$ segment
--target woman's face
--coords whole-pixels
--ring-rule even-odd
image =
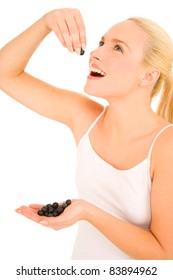
[[[112,27],[104,36],[101,40],[97,49],[92,52],[90,58],[90,72],[84,89],[86,93],[96,96],[104,98],[115,97],[125,95],[135,91],[139,90],[139,82],[145,70],[145,67],[143,63],[144,50],[147,37],[146,33],[132,21],[128,20],[120,23]]]

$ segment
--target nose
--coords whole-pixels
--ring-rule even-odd
[[[103,59],[103,53],[102,55],[101,50],[102,49],[98,48],[94,50],[90,53],[90,57],[93,61],[94,59],[97,60],[102,61]]]

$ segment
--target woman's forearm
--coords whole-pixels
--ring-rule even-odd
[[[135,259],[165,259],[167,258],[163,248],[153,234],[148,230],[143,229],[135,225],[120,220],[109,214],[97,207],[86,202],[86,207],[85,205],[87,221],[95,227],[114,244],[120,249],[128,255]]]
[[[40,19],[30,27],[10,42],[3,47],[0,51],[0,76],[1,78],[8,77],[13,77],[17,76],[23,72],[30,58],[44,38],[49,34],[51,30],[46,26],[45,21],[43,16],[41,19]]]
[[[72,204],[63,213],[63,215],[56,218],[39,216],[35,210],[35,209],[39,209],[37,205],[30,205],[30,207],[23,206],[16,210],[17,212],[34,221],[48,227],[58,230],[72,225],[79,221],[83,220],[88,222],[96,228],[107,238],[116,246],[125,253],[130,256],[134,259],[141,260],[150,260],[154,259],[157,260],[172,259],[172,256],[165,250],[151,231],[143,229],[137,226],[130,223],[125,222],[113,216],[105,211],[86,201],[82,199],[78,199],[76,200],[72,200]]]

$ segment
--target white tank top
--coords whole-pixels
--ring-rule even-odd
[[[76,179],[79,197],[88,201],[114,216],[122,220],[136,225],[145,229],[149,229],[151,218],[150,193],[151,189],[150,166],[150,158],[153,146],[156,140],[159,136],[167,127],[172,126],[171,124],[164,127],[155,137],[150,148],[147,158],[135,166],[127,170],[120,170],[115,168],[98,156],[92,147],[89,137],[89,133],[104,113],[106,108],[105,107],[101,114],[95,120],[81,139],[78,145]],[[72,259],[85,260],[115,260],[132,259],[118,248],[93,226],[89,223],[84,221],[80,221],[77,236],[73,252]],[[111,226],[109,230],[111,231]]]

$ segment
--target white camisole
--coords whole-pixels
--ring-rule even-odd
[[[79,194],[79,197],[88,201],[114,216],[122,220],[136,225],[145,229],[149,229],[151,218],[150,193],[151,189],[150,166],[150,158],[153,146],[156,140],[159,136],[167,127],[172,126],[171,124],[164,127],[155,137],[150,148],[147,158],[132,168],[125,170],[120,170],[115,168],[98,156],[92,147],[89,137],[89,134],[91,130],[104,113],[106,108],[105,107],[101,114],[95,120],[81,139],[78,145],[77,156],[77,160],[76,181]],[[118,248],[93,226],[89,223],[85,221],[80,221],[76,240],[73,251],[72,258],[74,260],[126,260],[131,258]],[[111,226],[109,230],[111,231]]]

